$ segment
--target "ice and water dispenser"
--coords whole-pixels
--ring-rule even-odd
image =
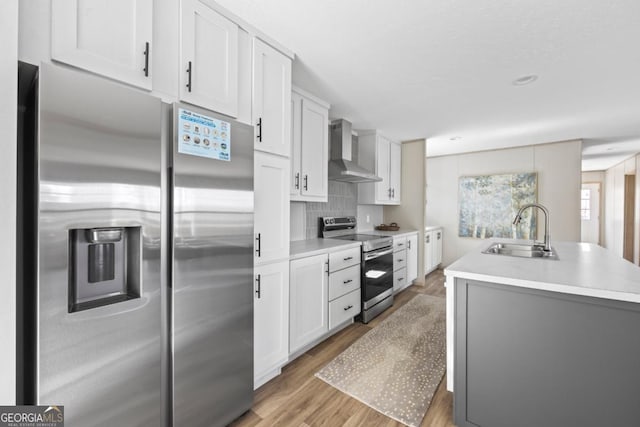
[[[141,227],[106,227],[102,228],[72,229],[69,234],[70,252],[69,275],[69,312],[80,311],[139,297],[140,293],[141,235]]]

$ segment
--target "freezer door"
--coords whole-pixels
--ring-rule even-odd
[[[37,346],[35,396],[38,404],[64,405],[66,422],[68,426],[139,425],[158,426],[161,421],[160,252],[161,102],[156,98],[105,79],[50,64],[42,64],[39,74],[39,182],[35,190],[38,204],[37,291]],[[79,278],[89,295],[102,292],[107,299],[111,285],[113,298],[98,304],[81,305],[85,300],[76,295],[80,310],[71,310],[74,290],[73,250],[81,251],[82,262],[88,262],[94,274],[88,273],[86,268]],[[138,295],[127,295],[113,279],[128,275],[137,285]],[[129,252],[118,252],[118,245],[126,241],[127,228],[138,242],[128,248]],[[137,273],[117,269],[125,255],[130,257],[130,267],[137,267]],[[73,245],[74,233],[87,245]]]
[[[174,106],[173,195],[173,249],[174,253],[173,274],[173,413],[175,426],[225,426],[251,407],[253,386],[253,132],[253,126],[238,123],[229,118],[177,102]]]

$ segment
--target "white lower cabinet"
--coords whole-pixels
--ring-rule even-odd
[[[393,289],[394,293],[398,292],[403,289],[408,285],[407,280],[407,240],[406,236],[394,237],[393,246],[394,250],[393,257]]]
[[[418,232],[413,234],[394,237],[393,245],[394,251],[393,276],[393,291],[396,293],[412,284],[414,280],[418,277]]]
[[[414,234],[407,236],[407,264],[406,271],[407,281],[409,285],[411,283],[418,278],[418,240],[419,238],[418,233],[414,233]]]
[[[334,300],[329,302],[329,329],[332,329],[349,320],[361,312],[360,303],[361,305],[361,298],[360,289],[357,289],[346,294]]]
[[[442,261],[442,254],[443,232],[442,228],[432,228],[425,231],[425,275],[435,270]]]
[[[290,262],[290,296],[289,355],[295,357],[307,348],[325,338],[353,319],[361,310],[361,275],[360,258],[361,250],[358,246],[345,249],[337,249],[328,253],[296,259]]]
[[[281,367],[288,361],[289,339],[289,262],[285,261],[255,267],[254,306],[254,389],[280,373]]]
[[[320,337],[328,331],[328,254],[322,254],[314,256],[292,260],[290,264],[290,335],[289,352],[293,353]]]

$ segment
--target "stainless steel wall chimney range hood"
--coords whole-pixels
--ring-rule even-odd
[[[352,124],[344,119],[339,119],[331,122],[330,128],[331,148],[331,158],[329,162],[328,173],[328,180],[356,183],[383,181],[382,179],[369,170],[363,168],[352,161]]]

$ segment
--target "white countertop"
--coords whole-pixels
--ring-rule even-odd
[[[446,268],[444,272],[446,276],[475,280],[564,293],[631,302],[640,302],[640,268],[616,255],[611,251],[594,244],[569,242],[556,242],[552,241],[551,245],[558,255],[558,259],[524,258],[481,253],[494,242],[517,242],[509,239],[487,239],[475,250],[468,253]],[[526,241],[516,241],[521,244]]]
[[[418,230],[412,229],[404,229],[402,228],[397,231],[387,231],[371,229],[372,230],[358,230],[358,234],[366,234],[382,236],[386,236],[395,237],[399,236],[410,235],[418,232]]]
[[[427,226],[425,227],[425,231],[429,231],[439,229],[443,228],[441,227],[443,226],[438,226],[430,225],[432,226]]]
[[[333,252],[337,250],[348,249],[361,246],[360,242],[347,241],[338,239],[322,238],[315,238],[290,242],[290,260],[312,256],[325,253]]]

